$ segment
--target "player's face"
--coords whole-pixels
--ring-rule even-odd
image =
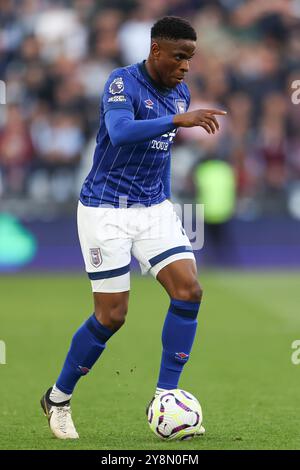
[[[159,40],[158,42],[152,44],[152,51],[156,72],[160,80],[161,84],[169,88],[173,88],[175,87],[184,80],[185,76],[189,70],[189,64],[195,52],[197,42],[189,40],[179,40],[175,41],[167,40]]]

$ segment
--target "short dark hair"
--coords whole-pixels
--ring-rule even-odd
[[[197,35],[194,29],[188,21],[182,18],[173,16],[165,16],[157,21],[151,28],[151,39],[161,39],[176,40],[185,39],[195,41],[197,40]]]

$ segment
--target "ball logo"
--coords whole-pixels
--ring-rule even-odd
[[[119,78],[114,79],[112,83],[110,84],[109,88],[109,92],[114,95],[115,94],[121,93],[124,89],[124,83],[122,77],[117,77]]]

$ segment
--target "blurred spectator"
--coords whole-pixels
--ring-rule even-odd
[[[78,161],[83,144],[83,137],[77,119],[68,114],[60,113],[55,113],[43,121],[39,120],[35,122],[33,121],[31,128],[34,145],[40,160],[47,167],[72,166]]]
[[[287,177],[287,140],[286,135],[287,107],[285,99],[281,94],[271,94],[264,100],[261,120],[256,142],[256,153],[263,166],[262,183],[262,189],[264,197],[262,204],[267,207],[269,212],[276,212],[284,210],[285,206],[285,195],[284,191]]]
[[[150,2],[147,0],[138,0],[137,3],[136,8],[132,14],[123,25],[119,33],[121,51],[124,62],[128,64],[142,61],[144,59],[148,57],[150,46],[150,29],[156,18],[163,16],[167,13],[168,3],[163,0],[151,0]]]
[[[31,163],[34,157],[34,151],[29,131],[22,117],[20,110],[15,106],[7,107],[7,113],[6,122],[0,132],[0,171],[3,187],[2,191],[10,195],[23,195],[26,183],[26,177]]]
[[[42,44],[42,50],[43,56],[46,61],[50,61],[54,58],[60,55],[64,55],[69,58],[78,60],[84,57],[87,51],[87,32],[83,25],[80,21],[77,13],[75,9],[53,6],[40,13],[35,23],[34,31]]]
[[[188,81],[192,93],[191,110],[200,107],[221,107],[228,110],[227,118],[221,120],[221,131],[215,136],[208,136],[203,129],[179,129],[173,153],[173,192],[175,200],[190,201],[195,197],[194,175],[199,163],[209,160],[221,160],[231,165],[235,175],[237,200],[236,215],[244,217],[254,217],[262,213],[282,214],[289,210],[292,215],[300,217],[300,211],[296,211],[300,195],[300,105],[291,103],[292,82],[300,79],[300,1],[292,0],[104,0],[96,2],[92,0],[22,0],[0,0],[0,79],[6,82],[8,107],[0,106],[0,193],[3,200],[22,195],[23,201],[28,200],[29,211],[42,200],[50,200],[58,206],[67,201],[76,201],[78,194],[78,182],[90,164],[93,152],[93,143],[99,124],[99,105],[105,82],[112,69],[147,58],[150,44],[150,28],[157,18],[166,14],[173,14],[185,17],[193,23],[198,35],[198,50],[190,66]]]
[[[38,114],[31,124],[31,132],[32,138],[38,158],[36,161],[35,170],[31,179],[31,196],[36,197],[43,197],[58,202],[63,202],[75,196],[73,188],[76,177],[76,171],[84,141],[83,135],[78,120],[74,116],[60,112],[53,114]]]

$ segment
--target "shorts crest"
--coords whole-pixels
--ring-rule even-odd
[[[100,248],[91,248],[90,251],[90,256],[91,264],[96,268],[97,268],[101,265],[103,260],[102,259]]]

